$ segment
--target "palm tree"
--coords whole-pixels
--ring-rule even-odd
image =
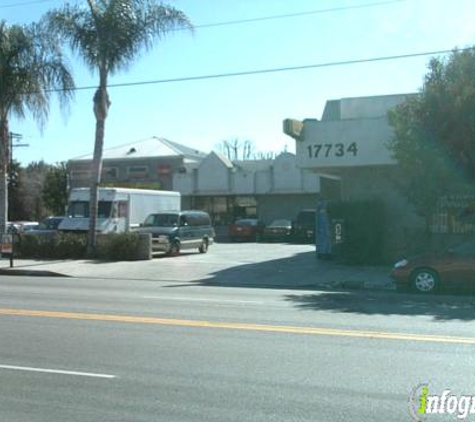
[[[65,111],[73,95],[74,83],[60,49],[58,39],[53,34],[46,30],[44,23],[25,25],[14,25],[10,26],[4,21],[0,21],[0,233],[5,232],[8,215],[8,189],[7,170],[10,154],[10,142],[9,119],[12,116],[22,119],[26,117],[26,111],[30,112],[42,129],[48,117],[50,99],[53,93],[57,94],[62,110]]]
[[[92,254],[95,247],[95,234],[97,214],[98,188],[100,181],[106,117],[111,106],[107,89],[109,76],[129,68],[137,59],[142,50],[150,50],[156,42],[173,29],[192,29],[191,23],[184,13],[170,6],[158,3],[153,0],[87,0],[88,7],[66,5],[49,13],[48,18],[53,32],[59,33],[69,42],[71,49],[83,59],[88,68],[99,75],[99,85],[93,97],[94,111],[96,122],[95,137],[90,188],[90,199],[88,253]]]

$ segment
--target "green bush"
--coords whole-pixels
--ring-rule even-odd
[[[360,201],[347,201],[329,204],[328,209],[328,214],[330,219],[344,219],[344,242],[339,246],[341,247],[339,257],[343,263],[354,265],[374,265],[383,263],[384,255],[384,246],[386,223],[384,202],[377,200],[364,200]]]
[[[87,234],[83,233],[59,233],[45,236],[26,234],[21,235],[15,245],[14,253],[16,257],[23,258],[50,259],[85,259],[87,256]],[[137,233],[114,233],[114,234],[97,235],[97,244],[95,258],[115,261],[124,260],[133,260],[138,259],[138,253],[140,238]]]
[[[127,232],[129,233],[112,233],[98,236],[97,240],[96,257],[102,259],[115,261],[126,260],[133,260],[137,259],[140,239],[138,233]]]
[[[82,259],[86,257],[87,243],[87,235],[75,233],[58,233],[54,235],[43,236],[39,235],[23,234],[20,236],[17,244],[15,244],[15,255],[21,258],[59,259]]]

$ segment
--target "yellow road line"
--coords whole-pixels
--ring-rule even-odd
[[[366,331],[296,326],[263,325],[250,323],[222,322],[199,320],[193,320],[173,319],[149,317],[141,317],[125,315],[78,313],[4,308],[0,308],[0,315],[13,316],[38,317],[68,319],[102,321],[142,324],[151,324],[171,326],[191,327],[254,331],[295,334],[318,335],[360,338],[384,339],[429,342],[454,343],[463,344],[471,344],[475,345],[475,338],[471,337],[465,337],[445,336],[418,334],[390,332]]]

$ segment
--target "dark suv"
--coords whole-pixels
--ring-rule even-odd
[[[206,212],[189,210],[191,211],[172,212],[174,211],[154,213],[148,216],[145,221],[137,231],[141,233],[150,233],[152,236],[152,252],[163,252],[171,256],[178,255],[181,250],[190,249],[198,249],[200,253],[206,253],[209,245],[213,243],[215,236],[215,232],[211,225],[210,217]]]
[[[313,243],[315,240],[315,231],[316,209],[304,209],[299,212],[296,219],[293,224],[293,237],[294,241],[298,242]]]

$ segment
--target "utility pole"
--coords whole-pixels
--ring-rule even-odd
[[[10,142],[9,149],[9,159],[10,167],[13,162],[13,148],[20,147],[27,147],[30,145],[28,144],[23,144],[19,143],[13,144],[13,139],[17,142],[19,142],[23,137],[23,135],[17,133],[11,132],[9,134],[9,144]]]
[[[20,147],[28,147],[29,145],[30,144],[19,143],[23,137],[21,134],[10,132],[9,135],[9,152],[8,150],[9,155],[8,160],[9,158],[8,180],[10,184],[13,178],[13,148]],[[9,210],[10,207],[8,207],[8,220],[10,219]],[[12,142],[15,140],[15,144]]]

